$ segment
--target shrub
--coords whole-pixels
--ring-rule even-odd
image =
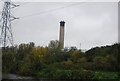
[[[72,71],[70,70],[63,70],[57,69],[53,75],[53,78],[58,79],[70,79],[72,76]]]
[[[28,65],[27,64],[23,64],[20,68],[19,72],[22,74],[27,75],[31,74],[31,72]]]
[[[70,60],[66,61],[60,63],[62,69],[67,70],[73,69],[74,67],[73,62]]]
[[[118,77],[117,72],[95,72],[94,75],[95,76],[91,79],[117,79]]]
[[[84,57],[80,58],[76,61],[79,63],[83,63],[87,62],[87,59]]]
[[[72,79],[91,79],[93,77],[93,73],[91,71],[85,70],[73,70],[72,75]]]

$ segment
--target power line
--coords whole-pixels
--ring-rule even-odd
[[[19,9],[20,8],[27,5],[28,4],[30,3],[27,2],[18,2],[16,3],[20,5]]]
[[[57,8],[44,11],[37,13],[25,16],[19,17],[21,18],[25,18],[33,16],[37,16],[43,14],[51,12],[58,11],[62,9],[63,9],[74,6],[79,5],[80,5],[80,3],[75,3],[77,4],[72,4],[65,6]],[[87,2],[81,2],[81,4],[86,3]]]

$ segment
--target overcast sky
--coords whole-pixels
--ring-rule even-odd
[[[99,2],[76,2],[78,3],[70,2],[48,2],[37,2],[25,3],[19,2],[20,6],[19,7],[14,9],[11,11],[14,16],[21,18],[12,22],[12,27],[13,31],[14,39],[15,44],[25,43],[34,42],[38,47],[38,45],[43,46],[47,46],[50,41],[53,40],[58,40],[59,38],[59,30],[60,28],[59,23],[62,19],[63,20],[66,22],[65,25],[65,47],[75,46],[79,48],[80,48],[80,42],[81,44],[81,48],[84,49],[89,49],[93,47],[99,46],[110,45],[115,43],[118,42],[118,7],[117,2],[103,2],[105,3]],[[0,2],[0,11],[2,11],[1,4]]]

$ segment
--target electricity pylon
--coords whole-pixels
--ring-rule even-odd
[[[1,31],[0,40],[0,46],[6,48],[4,47],[10,46],[8,45],[14,46],[13,35],[12,33],[11,22],[12,21],[19,18],[14,17],[11,13],[11,9],[16,7],[20,5],[16,5],[14,4],[9,0],[10,1],[6,0],[5,2],[4,0],[3,12],[2,10],[0,25],[0,33]]]

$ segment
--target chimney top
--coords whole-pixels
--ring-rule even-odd
[[[64,26],[65,24],[65,22],[64,21],[60,21],[60,26]]]

